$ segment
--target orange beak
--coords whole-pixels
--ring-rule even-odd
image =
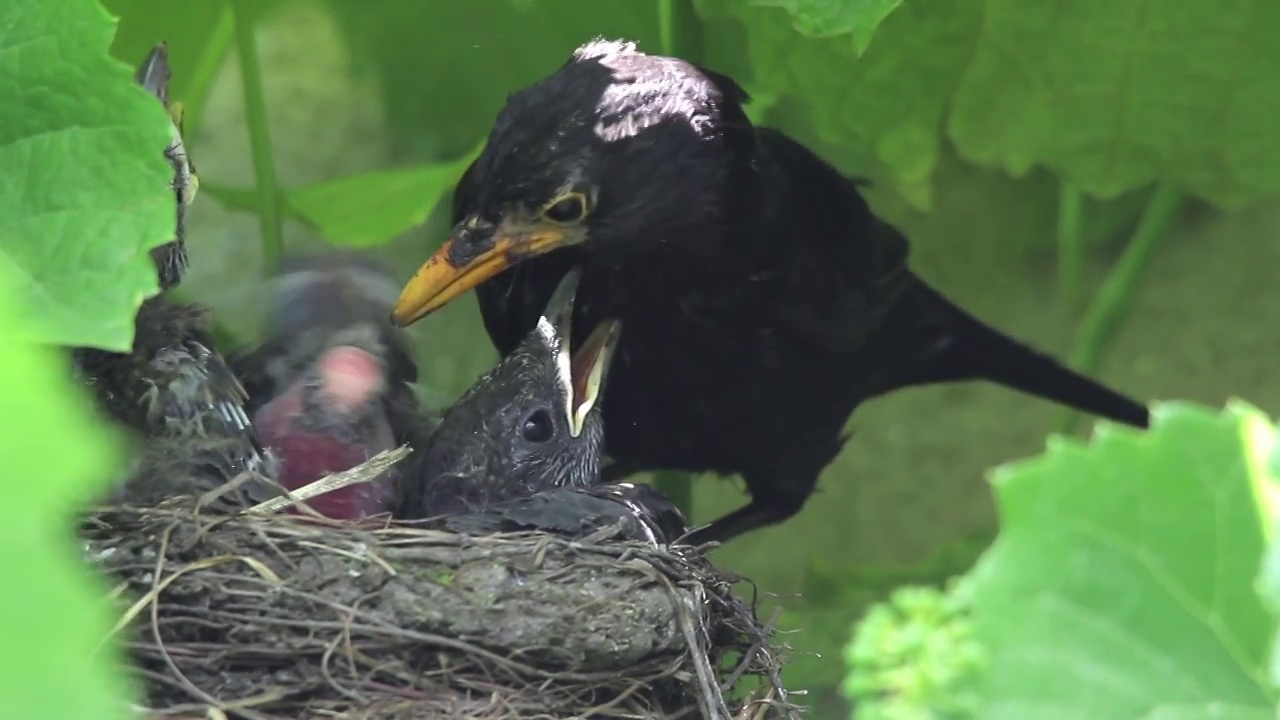
[[[516,236],[497,234],[493,246],[460,267],[450,263],[451,248],[457,238],[451,238],[423,264],[405,286],[392,312],[392,320],[398,327],[407,327],[461,295],[517,263],[521,258],[546,253],[565,244],[565,234],[557,228],[546,227]]]

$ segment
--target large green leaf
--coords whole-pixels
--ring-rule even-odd
[[[1210,3],[1197,0],[1167,0],[1161,3],[1117,3],[1106,0],[1080,0],[1067,4],[987,0],[982,40],[956,97],[949,130],[964,156],[999,165],[1018,175],[1041,163],[1087,191],[1108,197],[1162,178],[1175,180],[1197,195],[1217,203],[1234,204],[1280,193],[1280,132],[1274,120],[1280,112],[1280,87],[1273,81],[1280,72],[1280,46],[1274,39],[1280,24],[1280,4],[1264,0],[1228,0]]]
[[[1102,424],[1089,447],[1056,438],[1042,457],[1001,469],[994,477],[1002,524],[1000,537],[972,574],[973,622],[989,657],[981,719],[1072,718],[1099,720],[1130,718],[1274,718],[1276,697],[1263,668],[1276,626],[1254,589],[1263,551],[1263,527],[1253,491],[1251,443],[1271,426],[1256,410],[1237,404],[1218,416],[1194,406],[1172,404],[1156,407],[1152,429],[1146,434]]]
[[[116,646],[95,649],[112,626],[102,599],[107,589],[88,571],[73,538],[71,515],[76,506],[97,495],[120,461],[113,435],[97,422],[89,399],[72,384],[65,355],[41,343],[47,333],[20,315],[13,281],[21,279],[8,266],[0,265],[0,372],[7,388],[0,395],[0,415],[9,420],[0,436],[0,466],[5,467],[5,517],[0,526],[0,564],[6,576],[0,587],[0,616],[7,619],[0,648],[0,704],[4,717],[31,720],[122,720],[131,717],[124,703],[130,690],[119,671]]]
[[[1117,5],[1103,0],[1033,4],[1016,0],[905,0],[897,9],[887,0],[840,4],[823,0],[699,0],[699,8],[712,19],[737,18],[745,27],[755,82],[765,91],[791,94],[806,104],[823,139],[868,154],[885,164],[910,199],[926,205],[943,121],[964,157],[1021,175],[1040,165],[1060,174],[1087,193],[1109,198],[1163,180],[1174,180],[1196,196],[1231,206],[1280,192],[1280,132],[1273,120],[1280,112],[1280,91],[1271,80],[1280,72],[1280,48],[1272,39],[1280,23],[1280,5],[1262,0],[1229,0],[1224,4],[1185,0]]]
[[[974,2],[943,2],[939,0],[911,0],[892,12],[880,25],[863,54],[859,27],[849,10],[831,14],[832,29],[845,31],[837,35],[824,32],[811,17],[801,25],[812,38],[797,31],[787,10],[739,0],[698,0],[699,12],[717,21],[735,17],[746,29],[755,89],[789,95],[807,106],[814,128],[825,140],[861,151],[886,167],[904,195],[920,207],[932,204],[931,178],[939,156],[944,114],[972,53],[981,19],[981,6]],[[789,9],[813,11],[814,3],[788,2]],[[713,67],[733,59],[713,56],[706,60]]]
[[[852,37],[856,54],[860,55],[866,50],[876,30],[886,17],[901,5],[903,0],[754,0],[754,4],[764,7],[772,6],[786,9],[791,16],[796,31],[804,35],[814,37],[827,37],[848,34]]]
[[[1253,489],[1267,541],[1267,548],[1257,583],[1258,591],[1264,602],[1274,615],[1280,616],[1280,433],[1273,428],[1256,428],[1250,445],[1254,452],[1251,458],[1252,476],[1254,480]],[[1273,637],[1268,672],[1273,686],[1280,690],[1280,634]]]
[[[375,246],[390,241],[404,232],[423,223],[441,200],[448,195],[477,152],[453,162],[370,172],[315,184],[289,191],[285,198],[290,212],[311,226],[329,243],[351,246]]]
[[[114,24],[96,0],[7,0],[0,5],[0,175],[0,264],[15,271],[22,300],[37,314],[40,337],[49,342],[125,350],[132,344],[134,311],[141,301],[159,287],[147,251],[174,236],[173,197],[168,187],[172,172],[161,154],[169,140],[170,120],[161,105],[133,82],[131,69],[108,56]]]

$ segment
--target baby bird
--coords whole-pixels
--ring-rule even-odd
[[[335,252],[289,258],[283,273],[272,282],[266,338],[259,346],[231,360],[249,392],[248,408],[264,442],[280,460],[274,479],[287,490],[296,490],[326,476],[355,467],[378,453],[406,443],[418,449],[431,421],[420,416],[413,386],[419,374],[405,335],[386,320],[397,291],[394,280],[369,259],[349,253]],[[402,501],[402,476],[412,464],[408,459],[386,470],[373,481],[340,488],[307,500],[308,506],[325,517],[354,520],[385,513],[398,513]],[[267,499],[271,493],[261,486],[253,492],[258,499]]]
[[[210,336],[211,312],[207,307],[175,302],[165,294],[180,283],[188,264],[185,243],[185,212],[195,195],[198,183],[181,138],[181,112],[168,103],[169,67],[164,43],[151,50],[136,74],[136,80],[164,105],[174,119],[173,138],[163,153],[175,171],[171,183],[176,207],[174,239],[150,252],[163,292],[142,302],[136,317],[135,339],[130,353],[116,353],[93,348],[73,348],[72,356],[77,375],[91,388],[101,409],[112,418],[138,433],[146,443],[166,447],[164,470],[179,485],[198,479],[197,485],[210,487],[247,472],[271,471],[271,458],[264,450],[244,408],[246,391],[216,349]],[[157,465],[143,457],[114,498],[132,501],[163,496],[164,478],[158,476]],[[154,451],[143,454],[158,458]]]
[[[508,356],[482,377],[446,411],[417,461],[419,481],[408,498],[407,516],[419,518],[467,513],[513,498],[528,497],[546,489],[589,486],[599,483],[604,434],[600,405],[607,371],[622,326],[614,320],[600,323],[574,353],[570,349],[570,321],[579,273],[569,272],[556,288],[532,332]]]

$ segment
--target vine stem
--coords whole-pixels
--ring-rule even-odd
[[[1086,374],[1095,372],[1102,357],[1127,315],[1143,273],[1158,242],[1165,236],[1184,199],[1184,192],[1168,182],[1159,185],[1149,202],[1127,247],[1104,282],[1079,326],[1075,346],[1069,362],[1074,369]],[[1068,410],[1060,425],[1060,433],[1071,434],[1079,424],[1079,414]]]
[[[223,3],[203,51],[197,59],[182,97],[185,106],[184,121],[184,135],[189,145],[196,140],[203,117],[204,109],[218,72],[221,68],[232,41],[234,27],[231,8],[228,3]]]
[[[258,211],[264,261],[264,273],[271,275],[278,271],[283,253],[283,242],[280,199],[274,165],[268,117],[262,83],[261,66],[257,50],[253,11],[254,0],[231,0],[233,32],[241,65],[243,95],[258,199]]]
[[[676,23],[675,16],[676,10],[675,5],[678,0],[657,0],[657,6],[661,52],[665,55],[674,55],[676,51]]]
[[[1060,305],[1066,316],[1074,318],[1079,305],[1083,262],[1082,223],[1083,210],[1081,193],[1073,184],[1064,181],[1060,186],[1057,235],[1058,239],[1058,285]]]

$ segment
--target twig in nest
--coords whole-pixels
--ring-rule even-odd
[[[319,495],[352,485],[374,481],[386,470],[409,455],[411,450],[407,444],[397,448],[381,452],[359,465],[348,470],[328,475],[301,488],[291,491],[280,488],[285,496],[270,499],[247,509],[247,513],[273,513],[291,505],[297,505]]]

